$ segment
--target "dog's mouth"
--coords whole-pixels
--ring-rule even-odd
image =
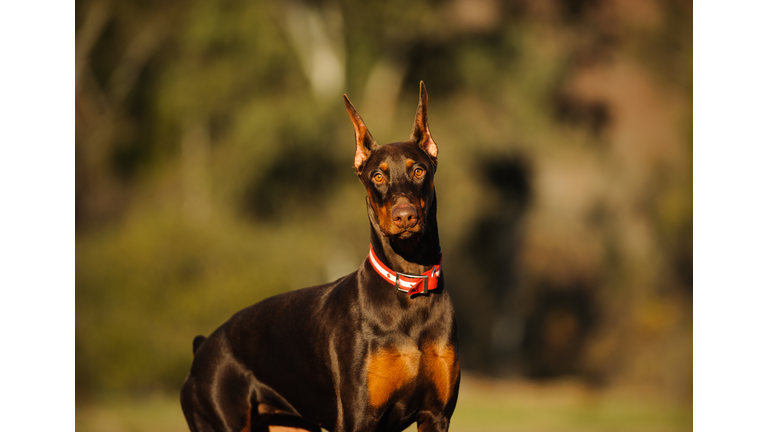
[[[405,230],[396,235],[396,237],[400,239],[408,239],[415,235],[419,234],[415,232],[410,230]]]
[[[404,240],[419,237],[426,229],[426,225],[422,218],[418,223],[411,227],[407,228],[397,228],[388,235],[394,238]]]

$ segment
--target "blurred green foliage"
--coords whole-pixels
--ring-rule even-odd
[[[590,0],[506,1],[483,0],[360,2],[350,1],[76,1],[76,386],[80,395],[179,388],[190,365],[192,337],[211,332],[237,310],[276,293],[329,281],[356,269],[366,255],[368,235],[363,189],[351,168],[355,142],[340,93],[348,93],[379,143],[408,139],[415,111],[419,80],[425,80],[430,96],[430,126],[441,152],[436,183],[441,233],[449,289],[460,313],[462,368],[501,376],[580,377],[594,383],[643,382],[687,398],[692,390],[692,5],[684,1],[617,2]]]

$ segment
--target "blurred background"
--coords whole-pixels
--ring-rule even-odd
[[[348,94],[380,144],[409,138],[421,79],[428,87],[430,129],[441,151],[436,181],[440,230],[448,286],[457,310],[461,337],[462,388],[452,431],[692,430],[692,1],[639,0],[262,1],[77,1],[76,6],[76,428],[83,431],[186,430],[177,395],[192,360],[192,337],[209,333],[241,308],[278,293],[329,281],[355,270],[366,257],[369,231],[363,189],[353,171],[354,133],[340,94]]]

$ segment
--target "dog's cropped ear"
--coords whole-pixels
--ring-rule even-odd
[[[346,94],[343,95],[347,111],[353,124],[355,129],[356,147],[354,162],[354,168],[359,176],[362,172],[363,166],[373,150],[377,149],[378,145],[371,135],[362,118],[349,100]]]
[[[429,130],[427,117],[428,97],[425,85],[421,80],[420,87],[419,102],[415,118],[411,140],[417,142],[421,148],[425,151],[435,165],[437,166],[438,147],[432,138]]]

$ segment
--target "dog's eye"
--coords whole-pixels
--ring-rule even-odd
[[[416,168],[414,171],[414,176],[418,178],[419,177],[420,177],[424,174],[424,170],[421,168]]]
[[[383,180],[383,175],[381,173],[377,173],[373,176],[373,180],[377,182],[382,182]]]

